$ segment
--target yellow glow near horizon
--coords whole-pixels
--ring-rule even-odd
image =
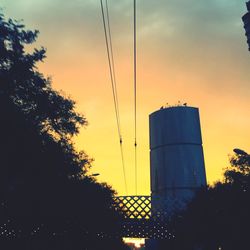
[[[132,244],[138,249],[139,249],[143,246],[145,245],[145,239],[143,238],[123,238],[123,241],[128,244],[128,243]]]
[[[179,0],[160,1],[144,0],[138,2],[138,194],[150,194],[149,167],[149,138],[148,115],[166,103],[173,104],[182,101],[191,106],[199,107],[201,120],[206,169],[209,184],[220,178],[224,169],[228,164],[228,156],[235,147],[250,152],[249,140],[250,136],[250,104],[249,100],[250,58],[241,21],[241,17],[245,11],[245,0],[233,1]],[[17,19],[24,19],[24,23],[30,28],[37,28],[41,31],[37,44],[42,44],[49,50],[44,64],[39,64],[39,69],[46,75],[52,76],[54,88],[60,89],[77,101],[77,110],[85,115],[89,123],[88,128],[83,128],[75,140],[78,149],[84,149],[94,160],[92,173],[100,173],[98,180],[108,182],[121,194],[125,194],[119,146],[106,54],[99,6],[97,2],[89,0],[79,1],[65,1],[25,0],[15,1],[3,0],[2,4],[7,16]],[[132,66],[132,6],[126,1],[110,1],[110,8],[118,86],[118,90],[128,186],[128,194],[135,194],[134,179],[133,83]]]

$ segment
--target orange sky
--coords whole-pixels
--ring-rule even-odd
[[[250,152],[249,138],[250,110],[249,98],[250,94],[250,54],[247,49],[241,17],[246,10],[244,0],[138,0],[138,177],[138,194],[149,194],[149,144],[148,115],[166,103],[175,104],[179,100],[200,108],[202,130],[207,177],[210,184],[220,178],[223,170],[228,164],[228,156],[235,147]],[[74,0],[68,1],[60,0],[2,0],[1,5],[5,14],[16,19],[23,19],[28,28],[41,30],[37,46],[44,45],[47,49],[47,58],[44,64],[38,66],[45,75],[52,76],[54,87],[63,91],[77,101],[77,109],[87,117],[90,126],[83,128],[75,140],[78,148],[83,149],[95,160],[92,173],[100,173],[98,179],[109,183],[121,194],[125,194],[119,146],[106,53],[99,0]],[[113,32],[114,49],[121,119],[129,194],[135,194],[134,180],[133,125],[132,24],[132,0],[110,0],[111,27]]]

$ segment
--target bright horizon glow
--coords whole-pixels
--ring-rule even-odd
[[[187,102],[189,106],[199,107],[200,113],[207,179],[210,184],[222,177],[223,170],[228,164],[228,154],[232,154],[234,148],[240,148],[249,153],[250,123],[250,90],[249,86],[250,72],[250,55],[247,49],[246,39],[241,17],[246,12],[245,0],[202,0],[198,1],[194,0],[138,0],[138,152],[138,194],[150,194],[149,169],[149,138],[148,115],[167,103]],[[44,64],[39,64],[39,70],[53,79],[53,86],[77,101],[77,110],[85,115],[89,123],[87,127],[83,128],[75,140],[77,148],[85,150],[89,156],[95,159],[91,173],[101,173],[96,179],[109,183],[121,195],[125,194],[118,138],[107,61],[99,2],[91,0],[55,1],[43,0],[21,0],[17,1],[3,0],[1,4],[5,15],[14,19],[23,19],[26,27],[40,30],[40,35],[35,47],[42,45],[47,48],[47,58]],[[128,186],[128,194],[134,195],[134,168],[133,93],[132,22],[132,2],[121,0],[110,0],[110,9],[116,67],[119,100]]]
[[[141,247],[145,245],[145,238],[123,238],[123,240],[126,244],[127,243],[133,244],[136,248],[140,249]]]

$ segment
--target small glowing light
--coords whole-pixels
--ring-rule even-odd
[[[126,244],[131,245],[135,245],[133,246],[139,249],[143,246],[145,245],[145,238],[123,238],[123,240]]]

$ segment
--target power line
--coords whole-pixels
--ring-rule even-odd
[[[120,120],[119,105],[117,89],[116,78],[115,70],[115,66],[113,52],[112,38],[111,33],[110,22],[109,13],[108,4],[108,0],[106,0],[106,8],[107,22],[108,26],[109,42],[111,58],[112,69],[113,75],[114,85],[114,89],[116,101],[117,111],[118,118],[119,130],[119,136],[121,141],[122,141],[121,130],[121,124]]]
[[[134,124],[135,140],[134,144],[135,150],[135,192],[137,196],[137,56],[136,52],[137,48],[136,45],[136,0],[134,0]]]
[[[103,4],[102,0],[100,0],[102,13],[103,23],[105,36],[106,46],[107,53],[109,66],[110,76],[111,83],[112,87],[113,98],[115,109],[116,118],[118,131],[119,137],[120,137],[120,129],[118,115],[117,109],[118,111],[117,105],[115,89],[114,85],[113,72],[111,60],[110,55],[110,50],[109,46],[107,30],[106,25],[105,16],[104,11]]]
[[[110,78],[112,87],[113,99],[114,102],[116,119],[119,138],[121,155],[123,171],[124,182],[126,194],[127,192],[127,186],[126,177],[125,166],[123,148],[123,144],[121,132],[120,119],[117,90],[115,72],[113,52],[112,43],[111,32],[109,18],[108,4],[106,0],[106,13],[107,17],[108,33],[107,30],[106,23],[103,4],[102,0],[100,0],[102,16],[104,30],[106,46],[110,74]]]

